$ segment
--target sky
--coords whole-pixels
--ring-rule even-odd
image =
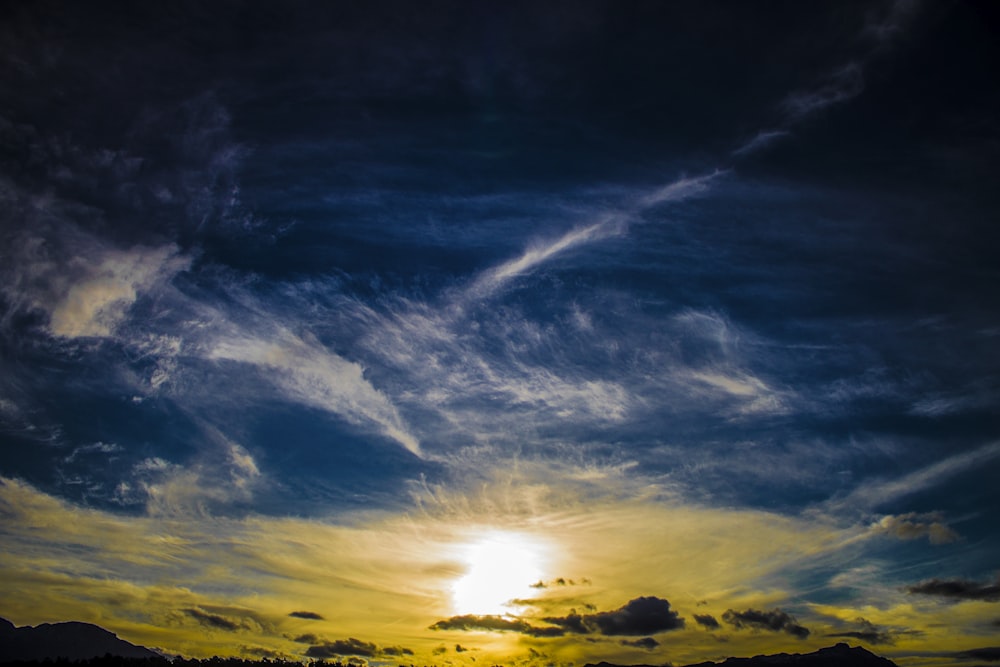
[[[79,619],[170,654],[343,660],[354,664],[561,667],[603,661],[676,665],[782,651],[803,653],[844,640],[909,666],[980,665],[1000,659],[1000,418],[1000,189],[1000,9],[992,2],[465,1],[76,3],[41,0],[0,5],[0,615],[20,626]]]

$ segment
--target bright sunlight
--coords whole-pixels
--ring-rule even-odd
[[[462,555],[468,567],[464,576],[453,584],[452,593],[456,612],[461,614],[496,615],[508,613],[517,606],[513,600],[531,597],[535,590],[531,586],[543,577],[542,548],[536,542],[515,533],[498,532],[489,534],[464,548]]]

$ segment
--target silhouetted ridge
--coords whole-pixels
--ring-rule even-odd
[[[159,655],[145,647],[137,646],[118,638],[115,634],[95,625],[79,622],[70,622],[17,627],[5,619],[0,619],[0,662],[25,661],[64,658],[70,660],[81,660],[109,655],[130,658],[155,658]]]
[[[760,655],[748,658],[731,657],[720,663],[716,663],[708,661],[685,666],[686,667],[897,667],[892,661],[874,654],[861,647],[851,647],[845,643],[839,643],[834,646],[820,649],[812,653],[802,654],[791,654],[783,653],[772,655]],[[584,667],[624,667],[605,662],[595,664],[589,663]],[[645,665],[629,667],[651,667]]]

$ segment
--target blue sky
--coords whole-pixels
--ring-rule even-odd
[[[859,3],[405,3],[181,4],[163,8],[41,3],[7,5],[0,30],[0,197],[0,519],[4,616],[19,624],[86,619],[169,653],[338,658],[369,662],[577,664],[600,660],[674,664],[781,650],[804,651],[845,639],[909,664],[965,664],[996,638],[998,421],[997,168],[996,9],[987,3],[897,2]]]

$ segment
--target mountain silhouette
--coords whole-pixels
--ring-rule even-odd
[[[20,660],[38,660],[64,658],[71,660],[82,660],[109,655],[132,658],[156,658],[158,654],[144,647],[138,646],[118,638],[115,634],[95,625],[80,622],[46,623],[33,627],[29,626],[17,627],[8,620],[0,618],[0,662]]]
[[[748,658],[731,657],[718,663],[708,661],[685,666],[686,667],[897,667],[892,661],[874,654],[861,647],[851,647],[845,643],[839,643],[833,646],[820,649],[812,653],[802,654],[791,654],[783,653],[772,655],[760,655]],[[595,664],[589,663],[584,667],[625,667],[605,662]],[[632,665],[631,667],[653,667],[648,665]]]

